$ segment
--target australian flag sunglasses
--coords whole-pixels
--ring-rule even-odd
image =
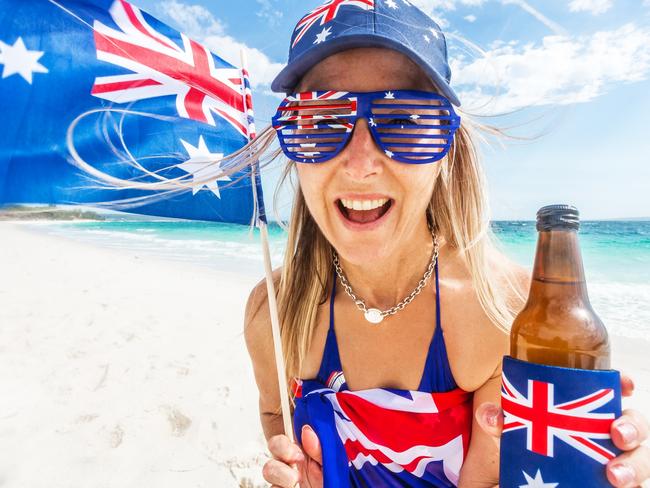
[[[320,91],[299,93],[287,96],[280,104],[271,121],[277,132],[281,147],[285,155],[293,161],[304,163],[319,163],[328,161],[340,153],[349,140],[356,121],[361,117],[366,118],[374,141],[388,157],[399,162],[416,164],[431,163],[441,159],[448,153],[455,131],[460,127],[460,117],[455,112],[450,102],[443,96],[430,92],[407,90],[368,92]]]

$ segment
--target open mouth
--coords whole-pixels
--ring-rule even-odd
[[[373,209],[365,210],[358,210],[347,208],[343,205],[342,201],[339,199],[336,203],[343,216],[348,220],[352,222],[364,224],[373,222],[379,219],[389,210],[393,203],[393,200],[389,199],[384,205]]]

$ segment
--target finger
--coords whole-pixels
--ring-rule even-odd
[[[494,437],[500,437],[503,429],[503,411],[499,406],[493,403],[487,402],[481,404],[476,410],[475,417],[480,427],[488,434]]]
[[[304,455],[298,445],[290,441],[290,440],[286,435],[278,434],[270,438],[267,445],[272,457],[287,464],[293,464],[304,460]]]
[[[314,430],[308,425],[304,425],[302,429],[301,438],[302,442],[302,446],[306,454],[315,461],[322,467],[322,450],[320,442],[318,437]]]
[[[612,440],[616,446],[620,449],[627,451],[635,448],[648,438],[650,427],[645,417],[639,411],[632,409],[625,409],[622,413],[612,424],[611,431]]]
[[[620,371],[621,385],[621,392],[622,396],[627,397],[632,395],[635,387],[634,383],[631,377]]]
[[[302,463],[303,469],[301,472],[300,488],[323,488],[323,470],[322,465],[315,461],[315,460],[308,456],[306,462]]]
[[[262,470],[263,478],[272,485],[276,485],[282,488],[292,488],[299,482],[299,473],[297,471],[281,461],[275,459],[271,459],[265,463]]]
[[[621,488],[633,488],[642,484],[646,479],[650,478],[650,449],[643,445],[633,450],[624,453],[608,463],[606,472],[608,480],[613,486]]]

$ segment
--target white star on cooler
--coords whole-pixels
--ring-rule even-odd
[[[385,150],[385,154],[389,157],[392,158],[394,154],[394,153],[389,150]]]
[[[425,41],[428,43],[430,43],[430,39],[428,35],[426,34],[423,35]]]
[[[538,468],[536,475],[534,479],[529,476],[525,471],[522,471],[526,479],[527,483],[526,485],[520,485],[519,488],[556,488],[558,485],[558,483],[545,483],[542,478],[540,470]]]
[[[394,99],[394,93],[391,91],[389,91],[385,93],[385,99]]]
[[[317,33],[316,39],[313,44],[319,44],[325,41],[326,41],[327,37],[331,34],[331,27],[325,27],[318,35]]]
[[[432,28],[430,28],[430,30],[433,35],[436,39],[439,39],[440,34],[436,29]]]
[[[420,118],[421,117],[417,114],[412,114],[410,117],[411,119],[416,120]]]
[[[386,2],[387,6],[393,9],[397,9],[398,7],[394,0],[386,0]]]
[[[33,73],[48,73],[48,69],[39,63],[38,60],[44,53],[43,51],[31,51],[27,49],[21,37],[19,37],[12,46],[0,41],[0,63],[4,65],[2,78],[6,78],[14,74],[18,74],[24,78],[29,84],[32,84],[32,77]]]
[[[371,127],[375,127],[376,125],[376,121],[375,123],[374,118],[370,117],[372,118],[369,118],[369,123]]]
[[[192,174],[193,178],[193,184],[197,180],[204,180],[213,176],[218,176],[217,178],[201,185],[193,185],[193,195],[195,195],[204,185],[219,198],[221,198],[217,181],[230,181],[230,177],[223,175],[219,176],[222,171],[219,163],[214,163],[214,161],[223,158],[223,153],[211,153],[208,149],[206,143],[201,135],[199,141],[197,148],[181,139],[182,143],[190,157],[190,158],[183,163],[178,165],[177,167],[188,173]]]

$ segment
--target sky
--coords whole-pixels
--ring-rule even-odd
[[[439,23],[448,40],[453,86],[462,103],[461,117],[465,114],[483,123],[505,128],[518,139],[487,139],[480,147],[481,160],[489,186],[491,213],[493,220],[534,220],[537,209],[551,203],[568,203],[577,206],[583,219],[650,217],[650,0],[410,0]],[[136,5],[209,47],[215,54],[238,66],[241,48],[247,53],[258,131],[268,125],[281,96],[270,91],[270,82],[286,62],[290,36],[297,21],[322,0],[133,0]],[[263,178],[268,209],[279,171],[269,171]],[[280,216],[287,218],[291,194],[286,190],[280,200]]]

